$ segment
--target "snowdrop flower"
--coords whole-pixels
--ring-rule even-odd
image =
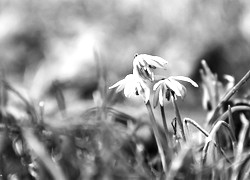
[[[143,79],[145,80],[154,81],[154,74],[152,70],[153,69],[160,68],[165,69],[167,64],[167,62],[166,60],[162,58],[157,56],[153,56],[145,54],[139,54],[141,55],[136,54],[133,63],[133,74],[137,75]]]
[[[132,96],[136,95],[140,95],[143,99],[145,103],[147,103],[149,99],[150,95],[150,90],[146,83],[139,77],[138,76],[133,74],[129,74],[123,79],[114,84],[113,86],[109,87],[109,89],[116,88],[116,92],[119,92],[123,90],[124,88],[124,95],[129,98]]]
[[[198,87],[198,84],[191,79],[187,77],[181,76],[170,76],[169,78],[165,78],[159,81],[153,86],[153,90],[155,91],[154,98],[154,107],[156,107],[159,102],[162,107],[163,105],[163,99],[166,98],[167,98],[168,101],[172,92],[176,100],[177,97],[175,96],[178,96],[182,98],[182,99],[185,97],[186,93],[186,88],[180,83],[177,81],[185,81],[191,83],[194,87]]]

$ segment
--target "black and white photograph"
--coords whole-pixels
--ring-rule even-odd
[[[250,179],[250,2],[245,0],[42,0],[0,0],[0,180],[246,180]]]

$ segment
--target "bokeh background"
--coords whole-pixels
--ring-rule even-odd
[[[205,59],[213,71],[221,78],[223,74],[229,74],[234,76],[237,82],[250,68],[250,2],[246,0],[237,1],[229,0],[212,0],[208,1],[196,0],[155,0],[151,1],[137,0],[53,0],[34,1],[30,0],[0,0],[0,65],[5,74],[6,78],[28,97],[35,101],[46,100],[49,107],[53,103],[50,99],[51,89],[55,81],[60,84],[65,94],[66,101],[76,109],[83,109],[90,105],[86,102],[92,101],[92,93],[96,90],[98,81],[98,63],[106,68],[107,86],[111,85],[132,71],[132,61],[135,53],[143,53],[160,56],[169,61],[169,65],[165,75],[180,75],[189,76],[200,84],[199,71],[201,59]],[[183,106],[195,109],[201,109],[201,90],[188,86],[188,93]],[[132,100],[128,106],[141,104]],[[242,91],[249,89],[249,82]],[[190,111],[186,110],[187,115],[190,115]],[[81,105],[76,103],[81,101]]]

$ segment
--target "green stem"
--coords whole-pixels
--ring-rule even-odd
[[[164,128],[164,132],[166,139],[167,142],[165,143],[168,145],[167,149],[168,147],[168,152],[167,150],[168,155],[172,155],[173,153],[173,149],[174,145],[173,140],[173,135],[169,132],[166,119],[164,108],[164,104],[163,106],[160,106],[162,119]]]
[[[164,108],[164,106],[160,106],[161,113],[163,126],[164,127],[164,131],[167,141],[170,141],[171,140],[169,136],[170,136],[170,131],[169,133],[168,127],[166,122],[166,118]]]
[[[154,116],[152,108],[150,103],[149,100],[146,104],[147,109],[150,116],[150,120],[151,120],[152,127],[156,141],[161,160],[164,173],[166,173],[167,168],[166,165],[166,160],[164,152],[162,143],[160,139],[160,134],[157,124],[156,120]]]
[[[173,93],[172,96],[172,101],[175,111],[177,121],[180,127],[181,134],[184,141],[186,141],[185,132],[184,134],[184,129],[180,114],[177,104]]]

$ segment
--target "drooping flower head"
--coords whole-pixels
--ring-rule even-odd
[[[153,69],[159,68],[164,69],[166,68],[167,62],[166,60],[162,58],[157,56],[153,56],[145,54],[139,54],[141,55],[136,54],[134,58],[133,65],[133,74],[137,75],[143,79],[145,80],[154,81],[154,74],[152,70]]]
[[[157,105],[159,102],[162,107],[163,105],[163,99],[166,98],[167,98],[168,101],[170,98],[171,92],[174,96],[176,100],[177,96],[181,97],[182,99],[184,98],[186,94],[186,87],[177,81],[185,81],[191,83],[194,87],[198,87],[198,84],[191,79],[187,77],[181,76],[171,76],[168,78],[164,78],[156,83],[153,87],[154,92],[155,90],[154,99],[154,106],[158,106]]]
[[[133,74],[129,74],[123,79],[114,84],[113,86],[109,87],[109,89],[116,88],[116,92],[119,92],[123,90],[124,88],[124,95],[129,98],[136,95],[140,95],[143,99],[145,103],[147,103],[149,99],[150,95],[150,90],[146,83],[139,77],[138,76]]]

